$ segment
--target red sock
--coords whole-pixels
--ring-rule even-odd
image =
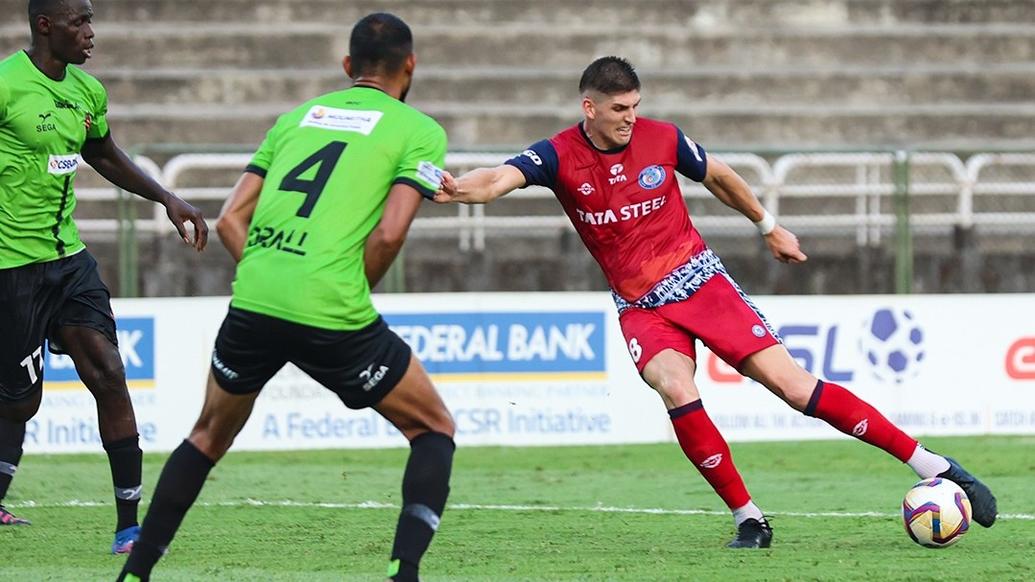
[[[693,463],[731,510],[741,508],[749,502],[751,498],[733,462],[729,447],[703,408],[702,401],[698,400],[669,411],[678,441],[687,458]]]
[[[821,419],[840,431],[884,450],[904,463],[908,461],[916,449],[917,441],[898,428],[874,408],[846,389],[836,384],[819,381],[804,412],[807,415]]]

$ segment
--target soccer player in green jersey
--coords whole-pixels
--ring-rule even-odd
[[[106,121],[107,95],[101,83],[77,67],[89,59],[93,47],[92,6],[88,0],[30,0],[31,47],[0,61],[0,502],[5,495],[21,459],[26,422],[34,416],[42,400],[44,339],[52,352],[70,355],[83,382],[96,399],[100,436],[110,461],[118,513],[113,553],[127,553],[138,533],[137,516],[141,482],[141,459],[136,422],[117,343],[109,291],[101,280],[93,257],[85,250],[72,217],[77,202],[72,188],[81,157],[100,174],[121,188],[163,204],[184,241],[202,250],[208,233],[200,212],[161,187],[129,159],[112,138]],[[0,525],[28,524],[0,506]],[[183,223],[194,223],[194,238],[191,242]]]
[[[454,421],[409,346],[388,328],[371,303],[370,290],[380,280],[399,251],[422,198],[432,198],[439,187],[446,149],[446,134],[434,120],[403,103],[416,65],[409,26],[393,15],[378,13],[362,18],[353,28],[344,67],[354,86],[316,98],[281,116],[269,132],[227,201],[217,227],[222,241],[238,263],[230,308],[215,341],[205,403],[190,436],[172,453],[162,472],[140,535],[119,580],[146,580],[199,493],[210,470],[225,453],[248,418],[263,385],[289,361],[336,394],[349,409],[373,407],[409,439],[411,451],[402,482],[402,505],[387,577],[396,581],[416,581],[420,561],[431,541],[447,499],[453,452]]]

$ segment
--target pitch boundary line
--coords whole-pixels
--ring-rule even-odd
[[[709,510],[621,507],[600,505],[594,506],[556,506],[534,505],[482,504],[457,503],[446,506],[448,511],[503,511],[526,512],[565,512],[674,515],[728,516],[730,512]],[[374,501],[368,501],[357,503],[311,502],[288,500],[269,500],[247,499],[238,501],[204,502],[194,504],[201,507],[293,507],[297,508],[399,510],[399,505]],[[775,517],[830,518],[888,518],[899,517],[898,513],[868,512],[809,512],[778,511],[766,513]],[[62,502],[44,503],[29,500],[7,505],[11,508],[86,508],[111,506],[110,502],[71,500]],[[1035,521],[1035,514],[1011,513],[997,516],[1002,520]]]

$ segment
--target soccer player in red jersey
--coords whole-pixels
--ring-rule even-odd
[[[882,449],[909,466],[922,478],[943,477],[958,483],[971,499],[975,521],[988,528],[997,519],[996,501],[990,490],[953,460],[927,450],[872,407],[841,386],[814,378],[792,358],[764,318],[727,272],[692,224],[674,172],[702,183],[714,196],[755,223],[775,259],[790,264],[807,260],[794,234],[777,224],[740,176],[669,123],[638,117],[640,83],[632,65],[618,57],[602,57],[588,66],[579,82],[584,120],[547,140],[539,141],[500,167],[476,169],[457,178],[446,176],[436,202],[486,203],[519,188],[535,184],[551,188],[610,285],[629,352],[643,379],[658,392],[667,408],[681,449],[732,511],[738,534],[728,545],[734,548],[769,547],[773,530],[751,498],[733,462],[728,445],[705,412],[694,380],[696,339],[729,364],[766,387],[796,410],[823,420],[838,430]]]

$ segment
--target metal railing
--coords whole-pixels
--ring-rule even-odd
[[[752,153],[715,153],[743,176],[780,222],[800,234],[851,236],[857,246],[879,246],[887,236],[895,238],[897,290],[907,292],[912,278],[912,237],[980,226],[1014,232],[1035,233],[1035,153],[976,153],[965,160],[952,152],[902,152],[789,153],[768,158]],[[573,228],[560,210],[550,215],[514,213],[505,203],[491,205],[456,205],[453,215],[416,218],[412,228],[413,235],[455,238],[461,251],[483,251],[489,237],[526,236],[554,236],[560,230]],[[227,170],[234,173],[250,162],[250,153],[210,153],[176,154],[161,166],[145,155],[135,156],[137,163],[167,187],[190,201],[222,201],[229,192],[232,181],[218,187],[181,187],[185,178],[195,171]],[[120,200],[118,217],[78,220],[81,231],[116,233],[122,242],[120,267],[127,276],[122,280],[135,280],[135,239],[138,232],[158,236],[172,231],[162,208],[156,205],[149,216],[136,218],[124,195],[113,188],[87,188],[76,192],[81,200]],[[753,236],[751,225],[734,212],[718,214],[695,214],[694,222],[700,229],[731,236]],[[498,165],[510,156],[502,153],[454,153],[447,155],[447,168],[457,174],[475,167]],[[1019,211],[990,208],[975,203],[991,197],[1003,197],[1028,200]],[[712,197],[701,185],[680,178],[687,203]],[[532,200],[553,198],[551,191],[535,187],[513,192],[508,198]],[[852,204],[851,211],[831,210],[824,206],[838,206],[837,200]],[[923,199],[944,201],[933,210],[920,203]]]

